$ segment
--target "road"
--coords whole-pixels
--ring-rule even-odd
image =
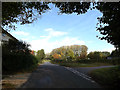
[[[26,83],[25,83],[20,87],[23,88],[101,88],[100,86],[89,77],[88,76],[83,74],[79,72],[74,69],[62,66],[56,65],[57,64],[52,64],[48,62],[45,63],[39,66],[37,70],[32,73]]]

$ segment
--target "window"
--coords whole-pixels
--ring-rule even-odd
[[[7,35],[3,33],[2,32],[2,36],[5,37]]]

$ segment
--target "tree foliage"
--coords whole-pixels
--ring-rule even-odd
[[[5,54],[9,53],[7,54],[12,53],[20,53],[18,52],[25,53],[29,53],[30,51],[30,49],[28,47],[31,45],[26,43],[27,42],[21,41],[15,41],[10,39],[8,42],[4,42],[2,45],[3,49],[3,53],[7,53]]]
[[[116,48],[120,48],[120,40],[119,42],[120,36],[120,21],[119,23],[120,17],[120,2],[99,2],[95,4],[93,2],[93,7],[91,7],[92,2],[53,2],[54,5],[60,10],[59,14],[66,13],[64,14],[69,14],[76,13],[77,15],[80,14],[86,13],[88,10],[92,8],[93,9],[96,7],[99,11],[103,13],[103,16],[98,18],[99,22],[97,28],[97,30],[104,36],[100,37],[98,37],[102,40],[107,40],[109,44],[110,43],[114,45],[115,45]],[[45,12],[45,11],[50,9],[49,4],[48,2],[13,2],[3,2],[2,5],[2,26],[7,26],[12,27],[14,22],[20,22],[20,24],[21,24],[31,23],[39,17],[36,16],[38,16]],[[37,15],[36,13],[37,11]]]
[[[114,45],[115,45],[116,48],[120,48],[120,20],[119,22],[120,18],[120,2],[105,2],[107,3],[100,2],[102,3],[97,3],[97,4],[96,8],[102,12],[103,14],[103,16],[98,18],[99,21],[97,29],[100,33],[101,35],[102,33],[103,37],[99,37],[102,41],[103,39],[108,41],[108,43],[110,43]]]
[[[58,59],[67,60],[72,60],[78,57],[81,57],[77,59],[85,59],[87,55],[87,48],[88,50],[87,46],[83,45],[72,45],[70,46],[63,46],[59,48],[53,49],[51,53],[49,54],[52,55],[54,59]]]
[[[9,26],[7,27],[15,29],[15,25],[14,27],[13,23],[17,23],[19,22],[21,24],[27,24],[31,23],[37,19],[42,13],[45,13],[45,11],[50,9],[47,2],[42,2],[44,3],[40,2],[2,2],[2,26]]]
[[[94,51],[95,52],[90,52],[87,56],[88,58],[93,59],[98,59],[96,60],[101,59],[106,59],[106,57],[110,56],[110,52],[106,52]]]
[[[34,56],[30,54],[30,51],[28,47],[29,47],[29,44],[26,43],[21,41],[15,41],[10,39],[8,42],[2,44],[2,73],[5,74],[11,74],[17,72],[32,70],[37,66],[38,61]]]
[[[114,50],[113,50],[110,56],[113,57],[120,57],[120,50],[116,50],[118,49]]]
[[[60,12],[58,12],[62,14],[63,13],[70,14],[74,13],[81,14],[88,12],[87,11],[90,7],[90,2],[56,2],[52,4],[55,4],[56,7],[59,8]]]
[[[36,55],[39,61],[45,58],[45,54],[44,49],[39,50],[37,51],[37,55]]]

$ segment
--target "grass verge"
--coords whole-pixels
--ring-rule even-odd
[[[103,66],[107,66],[112,64],[104,63],[86,63],[72,62],[68,63],[70,62],[52,62],[51,60],[51,63],[56,64],[58,64],[62,66],[73,67],[92,67]]]
[[[90,76],[98,83],[105,88],[120,88],[120,66],[116,66],[118,67],[103,68],[94,70],[89,73]]]

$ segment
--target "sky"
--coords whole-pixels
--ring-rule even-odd
[[[21,24],[16,24],[17,27],[15,31],[13,30],[10,31],[11,34],[19,40],[21,40],[25,41],[31,45],[30,49],[33,50],[38,51],[36,50],[44,49],[46,54],[52,51],[52,49],[58,48],[62,46],[73,45],[86,45],[88,48],[88,52],[95,51],[107,51],[112,52],[110,51],[114,50],[114,46],[108,43],[106,42],[108,41],[98,39],[96,36],[101,36],[101,35],[97,30],[96,32],[96,27],[98,22],[97,17],[101,17],[103,15],[97,10],[88,10],[88,12],[84,14],[77,15],[76,13],[70,14],[69,15],[67,14],[58,15],[59,9],[54,7],[55,6],[51,5],[52,9],[43,14],[35,21],[31,24],[19,25]]]

